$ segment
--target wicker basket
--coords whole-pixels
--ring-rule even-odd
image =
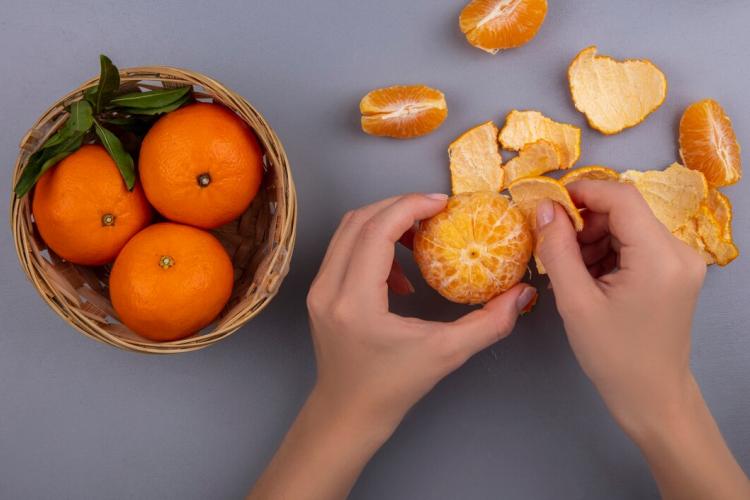
[[[261,115],[244,99],[216,81],[201,74],[174,68],[160,66],[131,68],[121,71],[121,87],[131,92],[137,87],[151,89],[193,86],[195,97],[201,101],[221,103],[236,112],[255,132],[264,148],[265,176],[259,193],[246,212],[238,219],[213,231],[229,252],[235,268],[235,285],[230,301],[215,323],[197,334],[183,340],[158,343],[140,337],[119,322],[109,300],[107,285],[110,266],[95,268],[74,265],[62,260],[50,250],[39,236],[31,212],[30,196],[11,198],[11,224],[18,257],[27,276],[50,307],[80,332],[96,340],[131,351],[164,354],[192,351],[208,346],[230,335],[258,314],[273,298],[288,270],[295,239],[297,210],[295,189],[286,154],[277,136]],[[44,113],[22,140],[14,171],[14,185],[30,157],[67,119],[66,105],[82,98],[83,91],[97,84],[96,77],[65,96]]]

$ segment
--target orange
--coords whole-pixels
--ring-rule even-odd
[[[381,136],[403,139],[425,135],[437,129],[447,117],[448,109],[444,94],[438,90],[422,85],[399,85],[391,87],[376,89],[364,96],[360,103],[361,121],[362,130],[370,135]]]
[[[502,189],[504,173],[502,167],[502,160],[497,139],[498,131],[497,127],[490,121],[474,127],[463,134],[449,145],[448,152],[450,164],[452,191],[454,195],[463,192],[484,191],[498,191]]]
[[[605,134],[614,134],[640,123],[664,102],[667,92],[667,81],[665,75],[651,61],[630,59],[621,62],[608,56],[597,56],[597,46],[592,46],[581,51],[570,64],[568,71],[569,82],[572,98],[577,109],[585,114],[591,127]]]
[[[148,227],[134,236],[122,250],[112,269],[109,282],[111,301],[121,321],[133,331],[146,338],[157,341],[171,341],[189,336],[212,322],[225,306],[231,294],[233,285],[233,264],[220,242],[208,232],[189,226],[172,223],[160,223]]]
[[[238,217],[246,210],[258,191],[263,173],[263,152],[253,132],[235,113],[218,104],[197,103],[183,107],[160,118],[147,133],[142,143],[138,168],[145,193],[152,205],[168,219],[203,228],[214,228],[227,223]]]
[[[460,27],[470,44],[494,55],[500,50],[521,46],[531,40],[537,33],[544,21],[547,11],[547,0],[473,0],[465,6],[460,15],[459,20]]]
[[[686,167],[703,172],[710,186],[717,187],[733,184],[739,181],[742,174],[740,148],[730,119],[719,104],[710,98],[692,104],[686,109],[681,119],[679,127],[679,135],[680,153]]]
[[[131,237],[150,222],[152,213],[140,186],[136,184],[132,192],[128,190],[115,163],[103,147],[98,145],[84,145],[45,173],[36,184],[33,197],[32,210],[40,235],[51,250],[64,259],[76,264],[89,265],[102,265],[113,261],[121,249]]]
[[[497,193],[485,191],[459,194],[450,198],[445,209],[430,219],[422,221],[414,239],[414,255],[421,272],[428,284],[446,298],[454,302],[470,304],[484,303],[518,283],[525,273],[532,252],[532,235],[522,213],[512,205],[507,198]]]

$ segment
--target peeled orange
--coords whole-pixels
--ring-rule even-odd
[[[363,131],[372,135],[404,139],[425,135],[437,129],[443,122],[447,116],[448,110],[444,94],[438,90],[422,85],[399,85],[375,90],[368,93],[360,102],[361,124]]]
[[[430,219],[422,221],[414,239],[414,256],[421,272],[429,285],[449,300],[460,303],[473,304],[482,303],[507,290],[520,281],[526,271],[532,248],[532,235],[522,213],[500,194],[486,191],[459,194],[450,198],[445,209]]]

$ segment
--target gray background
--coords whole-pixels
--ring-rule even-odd
[[[20,137],[50,103],[98,71],[97,54],[105,51],[120,67],[164,63],[206,72],[245,96],[262,111],[281,137],[291,158],[300,204],[298,242],[291,271],[278,296],[263,314],[228,340],[198,353],[160,357],[129,354],[82,337],[47,308],[19,269],[7,226],[0,238],[0,498],[182,498],[239,498],[263,469],[314,381],[314,365],[303,300],[330,235],[344,210],[402,191],[449,191],[446,145],[464,129],[491,118],[499,124],[508,110],[530,108],[584,127],[582,164],[599,163],[617,168],[660,169],[676,159],[676,123],[689,102],[708,96],[718,99],[733,117],[738,137],[750,147],[748,1],[551,1],[548,17],[536,40],[524,47],[493,57],[469,46],[456,26],[463,0],[300,1],[81,1],[77,2],[1,0],[0,33],[0,119],[1,193],[10,193],[10,174]],[[351,497],[357,499],[654,498],[656,487],[636,449],[614,425],[571,354],[548,291],[533,314],[522,319],[512,337],[477,356],[420,402],[362,475]],[[750,263],[742,257],[727,269],[710,268],[695,321],[694,368],[718,422],[743,466],[750,469],[750,309],[747,298]],[[615,57],[650,57],[667,73],[670,86],[667,102],[642,125],[610,138],[591,131],[571,104],[564,73],[571,57],[590,43]],[[369,137],[359,131],[357,104],[362,95],[380,85],[425,82],[445,91],[451,116],[435,134],[404,142]],[[454,319],[466,309],[448,305],[424,285],[411,263],[407,266],[419,293],[393,302],[396,310],[435,319]],[[740,248],[750,252],[750,183],[728,188],[736,209],[735,235]]]

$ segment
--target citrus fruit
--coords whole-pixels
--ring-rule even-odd
[[[585,114],[591,127],[605,134],[614,134],[640,123],[665,101],[667,90],[667,80],[663,73],[649,60],[629,60],[619,61],[607,56],[598,56],[596,45],[581,51],[570,64],[568,71],[570,89],[575,106],[580,111]]]
[[[371,135],[384,136],[395,138],[411,138],[428,134],[438,128],[443,122],[447,116],[448,110],[444,94],[438,90],[422,85],[399,85],[374,90],[365,95],[360,103],[361,123],[363,131]]]
[[[708,187],[705,178],[701,172],[688,169],[679,164],[675,163],[663,171],[642,171],[629,170],[620,174],[620,180],[634,185],[639,191],[655,215],[667,228],[671,232],[685,224],[689,218],[696,214],[708,195]]]
[[[460,15],[459,20],[460,29],[465,35],[470,44],[487,52],[494,54],[501,50],[520,46],[530,41],[537,33],[544,21],[547,11],[547,0],[473,0],[465,6]]]
[[[579,180],[593,180],[616,181],[619,179],[619,173],[616,171],[607,167],[593,165],[579,168],[572,170],[559,179],[563,186]]]
[[[522,178],[512,183],[508,188],[513,201],[526,217],[529,224],[532,228],[536,227],[536,209],[539,202],[548,199],[559,204],[565,209],[572,221],[576,231],[582,231],[584,223],[567,190],[558,180],[548,177],[539,176]]]
[[[513,110],[508,115],[504,126],[499,135],[499,141],[504,149],[518,151],[526,145],[542,140],[546,140],[557,147],[561,155],[560,168],[566,169],[571,167],[576,162],[580,155],[581,130],[577,127],[567,124],[556,122],[536,111],[521,111]]]
[[[507,290],[520,281],[526,271],[532,248],[532,236],[522,213],[512,206],[508,199],[498,193],[485,191],[459,194],[450,198],[445,209],[430,219],[422,221],[414,239],[414,256],[421,272],[428,284],[446,298],[454,302],[470,304],[482,303]]]
[[[258,191],[263,173],[263,152],[253,132],[235,113],[218,104],[196,103],[166,114],[155,123],[143,139],[138,168],[145,193],[149,201],[162,215],[171,220],[204,228],[215,228],[231,221],[244,213]]]
[[[707,99],[692,104],[685,110],[680,121],[679,130],[679,137],[680,153],[686,167],[703,172],[709,184],[716,187],[733,184],[740,180],[742,174],[740,148],[730,119],[719,104],[715,100]]]
[[[174,223],[159,223],[148,227],[137,234],[125,245],[115,262],[111,272],[109,284],[112,303],[121,321],[133,331],[146,338],[156,341],[171,341],[189,336],[212,322],[226,304],[232,292],[233,280],[233,267],[229,257],[219,241],[211,234],[201,229]]]
[[[132,192],[128,190],[115,163],[103,147],[98,145],[84,145],[41,176],[34,189],[32,210],[36,225],[42,238],[52,251],[64,259],[76,264],[89,265],[101,265],[111,262],[130,238],[151,221],[152,213],[141,188],[137,182]]]
[[[536,142],[524,145],[519,152],[518,156],[510,160],[503,168],[505,172],[505,185],[507,186],[519,178],[538,176],[557,169],[560,167],[560,153],[557,147],[553,144],[545,140],[540,140]]]
[[[486,122],[467,131],[449,145],[448,152],[450,163],[452,190],[453,194],[478,191],[500,191],[503,184],[502,158],[500,154],[497,140],[498,128],[491,122]]]

